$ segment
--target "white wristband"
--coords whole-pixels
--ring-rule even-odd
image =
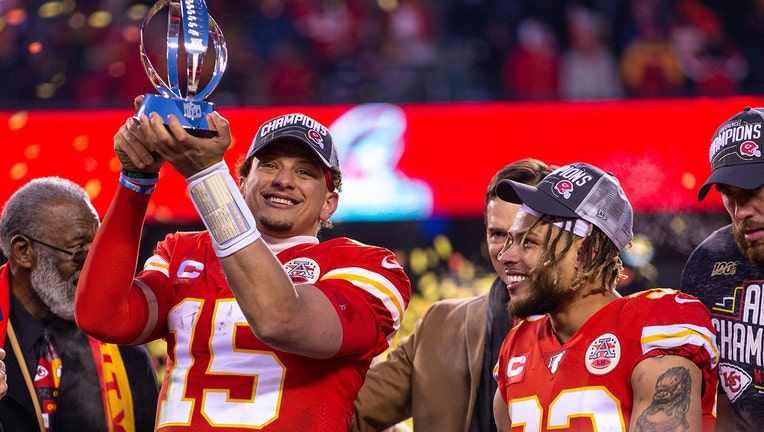
[[[260,236],[254,217],[244,200],[224,161],[221,161],[186,179],[191,199],[205,226],[211,235],[214,250],[217,256],[222,258],[230,255],[255,242]]]

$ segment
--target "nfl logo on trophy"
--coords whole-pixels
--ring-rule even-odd
[[[146,94],[135,116],[156,112],[167,122],[167,118],[171,114],[178,118],[185,129],[193,135],[205,137],[215,136],[217,131],[210,129],[205,117],[215,109],[214,103],[204,101],[220,82],[227,63],[227,50],[223,35],[219,27],[209,14],[204,0],[159,0],[149,9],[144,18],[141,29],[141,60],[147,76],[160,94]],[[148,23],[164,7],[168,7],[167,36],[167,81],[163,80],[149,59],[144,38]],[[200,89],[203,59],[207,52],[210,39],[214,43],[215,61],[214,70],[205,87]],[[185,95],[181,90],[181,80],[179,76],[179,55],[185,54],[186,60]]]

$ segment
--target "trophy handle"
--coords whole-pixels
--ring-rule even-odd
[[[194,55],[197,59],[195,63],[189,65],[189,95],[183,95],[179,89],[177,67],[177,59],[179,43],[181,8],[179,2],[170,0],[159,0],[147,11],[142,24],[140,35],[140,51],[142,64],[147,75],[158,92],[167,97],[198,100],[205,100],[217,86],[221,79],[227,64],[227,49],[221,29],[213,18],[208,14],[205,6],[202,11],[208,16],[209,24],[204,30],[212,40],[215,48],[216,60],[213,74],[208,84],[201,92],[197,92],[198,78],[197,72],[201,69],[201,56],[205,52],[200,52],[192,47],[188,54],[190,60]],[[144,41],[144,30],[151,19],[166,6],[169,7],[167,36],[168,40],[167,59],[169,84],[163,80],[149,60]],[[184,45],[188,51],[189,45],[189,36],[185,35]],[[194,68],[194,75],[190,73]]]
[[[165,121],[165,126],[170,115],[175,116],[188,133],[196,136],[209,137],[218,135],[207,122],[206,117],[216,109],[214,103],[203,101],[220,82],[227,63],[227,48],[220,28],[209,14],[204,0],[159,0],[149,8],[141,26],[140,39],[141,62],[148,77],[160,94],[147,94],[135,115],[136,117],[154,112],[160,115]],[[167,37],[167,60],[168,82],[164,81],[149,60],[144,39],[144,33],[149,21],[166,6],[168,7]],[[207,51],[210,38],[214,42],[216,57],[214,72],[205,88],[199,89],[203,58]],[[181,91],[178,74],[178,60],[181,26],[183,37],[183,48],[186,53],[186,95]]]
[[[206,53],[208,47],[209,33],[209,15],[207,11],[206,3],[202,0],[186,0],[181,3],[181,7],[182,17],[180,17],[183,23],[184,47],[187,54],[187,97],[193,97],[197,95],[202,68],[204,54]],[[170,16],[170,20],[176,18]]]
[[[209,15],[209,21],[210,25],[209,30],[210,37],[212,38],[216,54],[216,61],[213,73],[206,87],[196,95],[197,98],[202,100],[206,99],[209,95],[218,85],[226,68],[227,62],[227,49],[224,37],[220,28],[214,19]]]
[[[170,92],[177,98],[183,98],[184,96],[180,90],[179,83],[177,63],[179,44],[180,24],[182,20],[182,9],[178,1],[168,0],[166,3],[168,7],[167,38],[167,74]],[[149,58],[142,55],[142,58]]]

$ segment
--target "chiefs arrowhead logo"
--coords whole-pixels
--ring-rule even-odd
[[[751,376],[745,371],[737,366],[725,363],[720,363],[718,367],[719,369],[718,373],[721,384],[730,402],[734,402],[746,389],[753,381]]]

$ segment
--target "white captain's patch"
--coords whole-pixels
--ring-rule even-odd
[[[284,264],[283,267],[294,284],[314,283],[319,280],[320,272],[320,268],[317,262],[308,258],[296,258]]]
[[[589,372],[594,375],[604,375],[612,371],[618,364],[621,358],[621,344],[617,337],[611,333],[605,333],[592,341],[587,350],[585,361],[586,367]]]

